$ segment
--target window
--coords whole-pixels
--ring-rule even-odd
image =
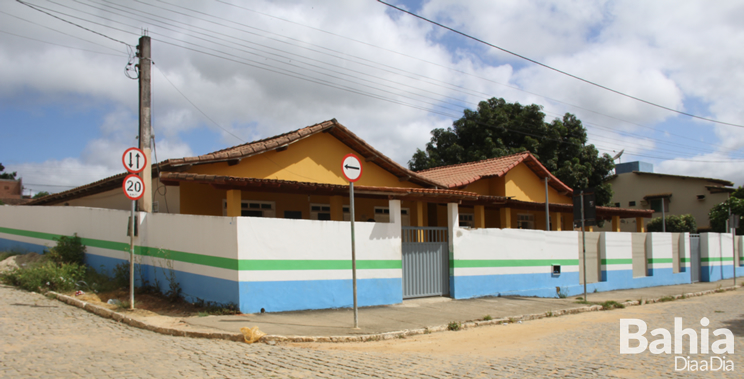
[[[284,218],[287,219],[302,219],[302,212],[300,211],[284,211]]]
[[[310,204],[310,219],[315,220],[331,220],[330,205],[326,204]]]
[[[464,227],[473,228],[474,226],[474,214],[470,213],[462,213],[460,214],[459,215],[459,225],[460,227]]]
[[[636,206],[636,202],[634,201],[629,201],[629,206]]]
[[[518,220],[517,224],[519,229],[534,229],[534,215],[530,214],[518,214]]]
[[[706,196],[704,194],[702,195],[697,195],[697,199],[700,200],[704,200]]]
[[[390,213],[389,208],[385,207],[374,207],[374,222],[383,222],[385,223],[390,222]],[[409,213],[410,213],[408,208],[402,208],[401,211],[401,226],[410,226],[410,217]]]
[[[662,212],[662,202],[664,205],[664,210],[665,212],[669,212],[669,203],[666,199],[662,198],[657,198],[659,199],[651,199],[649,200],[651,208],[655,212]]]
[[[620,203],[618,202],[616,202],[615,205],[615,207],[619,208],[620,207]]]
[[[246,217],[266,217],[271,218],[275,217],[275,202],[262,201],[244,200],[241,203],[241,216]],[[223,200],[223,216],[227,216],[227,207],[226,200]]]

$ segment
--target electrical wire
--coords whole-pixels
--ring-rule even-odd
[[[74,47],[51,42],[29,37],[1,30],[0,29],[0,33],[11,35],[20,38],[22,38],[38,42],[66,48],[70,49],[83,51],[98,54],[116,56],[122,57],[127,55],[122,54],[118,54],[102,52],[91,50]]]
[[[690,117],[719,124],[744,128],[744,125],[736,124],[703,117],[671,108],[642,99],[613,89],[588,80],[550,66],[487,42],[457,30],[393,5],[380,0],[376,0],[379,2],[390,7],[413,16],[420,19],[468,38],[504,52],[548,69],[570,77],[591,85],[646,104],[676,113]]]
[[[221,56],[219,56],[194,49],[191,49],[186,47],[173,44],[166,41],[159,41],[183,48],[204,54],[216,56],[217,57],[223,59],[235,61],[242,64],[246,64],[245,62],[241,62]],[[362,95],[374,97],[385,101],[392,101],[389,99],[382,98],[378,95],[377,95],[366,93],[362,93],[358,91],[354,92]],[[192,105],[193,106],[209,119],[209,117],[194,104],[179,90],[179,93],[187,99]],[[88,20],[83,19],[83,20],[97,24],[103,26],[117,30],[123,31],[125,30],[115,28]],[[455,118],[459,117],[456,115],[444,114],[440,112],[438,113],[444,115],[447,117]],[[209,49],[209,48],[190,43],[186,41],[181,41],[179,42],[187,43],[201,47]],[[410,106],[410,105],[400,102],[395,102],[401,105],[403,105]],[[214,124],[220,126],[217,123],[210,119]],[[233,134],[229,132],[227,133],[231,134],[236,138],[238,137]],[[286,72],[279,72],[282,74],[287,75]],[[256,67],[262,69],[267,69],[264,67]],[[423,108],[412,106],[415,108],[421,109]],[[433,110],[424,109],[422,110],[431,111]],[[217,51],[219,52],[218,50],[211,49],[209,50]],[[249,64],[247,65],[255,67],[254,65]],[[331,87],[338,88],[338,87],[331,85]],[[329,84],[321,83],[317,83],[319,84],[323,84],[327,85]],[[226,131],[228,131],[226,129],[219,127],[222,129]],[[71,16],[80,19],[82,19],[81,18],[73,16]],[[536,137],[540,137],[541,136],[533,135]],[[170,81],[166,76],[166,80]],[[299,78],[301,79],[308,80],[304,78],[303,78]],[[102,34],[97,32],[96,32],[96,34]],[[173,85],[173,82],[169,84]],[[70,24],[77,25],[73,23],[72,23]],[[133,34],[135,33],[127,32]],[[239,137],[238,139],[242,141]],[[225,52],[220,52],[221,53],[225,54],[223,53]],[[288,76],[292,76],[294,75],[290,75]],[[437,112],[433,112],[431,113],[435,113]],[[520,131],[516,131],[514,132],[518,132]],[[161,74],[163,74],[162,71]]]
[[[131,45],[126,43],[122,41],[106,35],[72,22],[64,19],[53,14],[43,10],[42,7],[38,7],[27,3],[21,0],[15,0],[19,3],[37,11],[48,15],[52,17],[61,21],[77,27],[105,38],[131,47]]]

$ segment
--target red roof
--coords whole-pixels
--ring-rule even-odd
[[[416,172],[421,176],[430,180],[444,184],[449,188],[463,187],[483,178],[494,177],[500,177],[504,175],[519,164],[524,163],[540,178],[548,177],[550,186],[560,192],[573,193],[572,189],[550,173],[530,152],[522,152],[516,154],[479,161],[439,167]]]

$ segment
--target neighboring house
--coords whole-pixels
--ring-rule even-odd
[[[545,230],[545,201],[546,177],[549,196],[551,230],[572,230],[572,190],[555,177],[528,152],[483,161],[413,172],[401,166],[368,144],[334,119],[277,136],[237,146],[200,156],[169,160],[153,166],[153,211],[197,215],[290,218],[343,221],[349,219],[348,184],[341,174],[340,165],[345,154],[355,153],[363,160],[363,175],[355,185],[356,221],[388,222],[390,218],[388,200],[401,199],[402,226],[447,226],[446,203],[459,203],[460,225],[475,228],[516,228]],[[32,201],[31,205],[59,205],[84,206],[128,210],[132,204],[121,192],[121,182],[127,174],[123,173],[94,183]],[[619,222],[620,218],[650,217],[649,211],[598,207],[598,217]]]
[[[22,194],[23,189],[22,180],[20,178],[16,180],[6,179],[0,179],[0,201],[6,204],[13,205],[23,204],[28,202],[28,199],[25,199]]]
[[[691,214],[695,219],[699,231],[708,231],[710,227],[709,212],[711,208],[727,199],[730,193],[735,190],[731,181],[711,178],[653,173],[653,165],[645,162],[628,162],[616,165],[616,174],[609,179],[614,193],[612,203],[617,207],[636,209],[648,209],[653,210],[653,217],[662,217],[662,205],[665,215],[678,215]],[[621,231],[635,231],[637,227],[636,220],[626,220],[621,225]],[[645,219],[646,224],[651,219]]]

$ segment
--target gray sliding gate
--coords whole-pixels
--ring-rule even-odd
[[[690,234],[690,262],[691,278],[691,282],[695,283],[700,281],[701,264],[700,249],[700,234]]]
[[[449,262],[448,231],[447,227],[402,227],[402,266],[403,298],[449,295]]]

